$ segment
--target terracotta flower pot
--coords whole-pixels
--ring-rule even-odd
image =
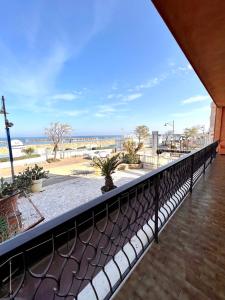
[[[16,194],[14,195],[5,197],[5,198],[0,199],[0,215],[7,216],[13,215],[18,210],[17,203],[18,198],[18,194]]]

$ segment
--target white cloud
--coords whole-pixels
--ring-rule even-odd
[[[62,114],[69,116],[73,117],[71,116],[77,116],[86,114],[89,112],[86,110],[71,110],[69,111],[64,111]]]
[[[188,63],[187,65],[179,66],[175,67],[177,66],[175,64],[170,66],[172,67],[171,73],[174,74],[185,73],[185,74],[190,72],[194,70],[193,69],[192,66]]]
[[[124,105],[126,105],[126,102],[122,102],[122,101],[120,102],[115,102],[110,104],[106,104],[100,105],[99,104],[97,112],[93,115],[96,117],[106,117],[116,115],[121,112],[125,112],[129,110],[125,108],[123,108]],[[121,107],[122,105],[122,108]]]
[[[202,102],[208,100],[210,100],[211,99],[209,95],[196,95],[198,96],[193,96],[188,98],[181,101],[181,104],[185,105],[186,104],[190,104],[198,102]]]
[[[114,106],[114,104],[110,105],[106,104],[107,105],[99,105],[98,107],[98,111],[93,115],[96,117],[100,118],[108,116],[111,116],[115,111],[116,113],[116,110]]]
[[[187,69],[192,70],[193,70],[193,68],[190,63],[189,65],[188,63],[187,67]]]
[[[155,77],[155,78],[149,80],[144,83],[140,84],[135,87],[136,90],[146,89],[156,86],[161,80],[159,78]]]
[[[101,113],[95,113],[95,116],[99,118],[101,118],[107,116],[107,114]]]
[[[76,99],[79,98],[78,95],[77,95],[73,93],[63,93],[61,94],[56,94],[50,97],[52,98],[50,99],[57,100],[71,101]]]
[[[135,94],[130,94],[123,97],[122,100],[122,101],[127,102],[133,101],[141,97],[142,97],[142,93],[133,93]]]
[[[112,106],[114,105],[100,105],[99,108],[99,112],[102,113],[109,113],[114,112],[117,110]]]
[[[106,96],[108,97],[106,98],[110,99],[114,98],[115,95],[114,94],[110,94]]]

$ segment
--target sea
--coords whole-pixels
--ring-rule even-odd
[[[123,136],[119,135],[99,135],[93,136],[95,135],[92,135],[88,136],[72,136],[64,139],[64,143],[69,143],[89,141],[96,141],[110,139],[119,139]],[[25,146],[28,145],[34,145],[47,144],[51,143],[49,139],[45,137],[12,137],[11,140],[20,140]],[[5,147],[7,146],[7,142],[6,138],[0,138],[0,147]]]

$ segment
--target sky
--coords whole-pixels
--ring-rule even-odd
[[[151,130],[167,131],[171,128],[169,124],[166,128],[163,124],[175,122],[175,132],[181,133],[184,128],[197,125],[205,125],[207,131],[209,126],[210,104],[210,97],[154,7],[150,0],[64,0],[20,0],[2,0],[0,4],[1,8],[0,29],[0,93],[5,96],[9,120],[15,124],[12,130],[12,136],[43,136],[44,130],[52,122],[68,123],[72,126],[74,135],[125,134],[131,133],[136,126],[144,124]],[[0,115],[0,136],[5,136],[3,119]]]

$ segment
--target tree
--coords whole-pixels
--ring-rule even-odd
[[[146,139],[149,135],[149,129],[148,127],[144,125],[141,125],[136,127],[134,132],[137,138],[138,138],[138,142],[141,143],[142,140]]]
[[[28,147],[24,149],[22,149],[22,152],[26,154],[27,156],[31,157],[34,152],[35,151],[33,147]]]
[[[192,138],[197,136],[199,132],[199,128],[200,130],[199,126],[192,126],[194,127],[186,128],[184,130],[184,134],[186,138]]]
[[[140,160],[138,155],[137,154],[138,151],[143,147],[143,143],[138,143],[137,147],[136,144],[136,143],[132,141],[128,140],[129,141],[124,142],[123,146],[127,154],[124,155],[124,161],[125,163],[134,164],[139,163]]]
[[[105,184],[101,189],[103,193],[106,192],[107,192],[117,187],[113,184],[112,174],[115,173],[116,168],[123,162],[120,159],[120,153],[118,153],[118,154],[111,157],[106,158],[99,158],[97,157],[93,159],[93,165],[97,167],[101,170],[101,175],[105,177]]]
[[[169,130],[165,132],[165,145],[167,145],[168,144],[168,140],[170,136],[173,137],[173,131],[171,130]]]
[[[71,126],[67,124],[63,124],[58,122],[54,123],[51,123],[49,128],[47,128],[45,129],[45,133],[49,139],[53,144],[54,160],[56,160],[57,150],[58,152],[59,145],[63,140],[66,136],[70,135],[72,128]]]

